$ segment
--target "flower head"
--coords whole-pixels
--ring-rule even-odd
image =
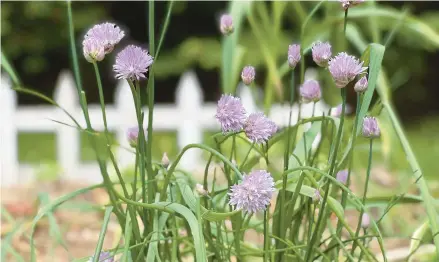
[[[321,91],[319,83],[315,80],[306,80],[302,86],[300,88],[300,94],[302,98],[302,99],[305,103],[316,102],[320,100],[321,98]]]
[[[230,199],[229,204],[236,207],[236,209],[241,209],[246,212],[250,213],[254,213],[261,210],[265,210],[270,202],[272,197],[272,193],[275,191],[273,178],[272,178],[271,174],[263,170],[255,170],[249,174],[244,176],[242,182],[239,184],[232,186],[229,193]]]
[[[320,202],[321,198],[321,195],[319,190],[317,189],[315,189],[312,199],[314,202]]]
[[[111,256],[110,252],[106,251],[102,251],[99,255],[99,257],[98,261],[101,262],[114,262],[114,258],[115,257]],[[92,262],[94,257],[93,256],[89,258],[88,262]]]
[[[353,56],[351,56],[344,52],[340,52],[335,58],[330,59],[328,68],[334,80],[337,87],[339,88],[343,88],[350,82],[359,74],[364,72],[368,67],[362,67],[363,62],[361,62]]]
[[[380,136],[380,129],[377,121],[376,118],[372,117],[365,117],[363,121],[363,127],[362,132],[364,137],[371,138],[376,138]]]
[[[368,228],[370,225],[370,217],[367,213],[363,213],[362,217],[362,221],[361,226],[363,228]]]
[[[349,7],[358,5],[364,2],[366,0],[350,0],[352,1],[346,0],[339,0],[341,4],[343,9],[346,10],[349,8]]]
[[[252,142],[259,143],[266,141],[277,131],[277,127],[275,123],[269,119],[262,113],[258,112],[259,113],[254,113],[250,114],[245,123],[244,130],[247,136]]]
[[[348,170],[342,170],[338,172],[336,176],[337,181],[338,181],[343,184],[346,184],[348,176]]]
[[[326,67],[331,56],[332,56],[331,45],[327,42],[323,43],[319,41],[313,44],[312,49],[312,55],[314,62],[318,65],[322,67]]]
[[[83,41],[83,54],[86,60],[91,63],[103,60],[105,56],[104,48],[100,43],[99,41],[93,38],[88,38]]]
[[[130,146],[134,148],[137,147],[139,131],[139,129],[136,125],[135,127],[128,128],[127,133],[127,138],[129,142]],[[145,128],[144,132],[145,136],[145,141],[147,136],[147,131]]]
[[[125,35],[123,31],[116,25],[112,23],[106,23],[98,24],[94,26],[87,32],[85,36],[85,40],[89,38],[93,38],[97,40],[104,48],[105,54],[109,54],[113,50],[115,45],[120,42],[120,41]]]
[[[228,14],[223,14],[220,19],[220,31],[221,31],[223,35],[230,35],[232,32],[233,34],[234,29],[232,16]]]
[[[300,51],[300,45],[296,44],[291,44],[293,45],[289,45],[288,52],[288,60],[289,66],[293,69],[294,69],[301,58]]]
[[[153,62],[153,57],[149,55],[147,51],[133,45],[130,45],[117,54],[115,63],[113,66],[114,71],[117,73],[116,76],[118,79],[139,80],[142,78],[146,78],[145,74],[147,73],[149,67]]]
[[[218,101],[216,117],[220,123],[223,133],[232,132],[236,132],[240,131],[243,127],[245,122],[246,116],[246,112],[241,102],[240,98],[235,97],[230,95],[222,95],[219,101]]]
[[[161,160],[161,163],[164,168],[167,168],[169,166],[170,162],[169,158],[168,157],[166,152],[164,152]]]
[[[242,80],[245,85],[249,85],[254,81],[255,77],[255,68],[252,66],[245,66],[242,71],[241,76]]]
[[[363,76],[359,81],[358,80],[354,86],[354,90],[359,93],[366,91],[366,90],[368,86],[368,81],[366,76]]]

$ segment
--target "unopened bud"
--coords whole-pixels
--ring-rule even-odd
[[[337,181],[338,181],[343,184],[346,184],[348,176],[348,170],[342,170],[338,172],[336,176]]]
[[[221,16],[220,21],[220,31],[221,31],[223,35],[231,35],[229,34],[233,33],[234,29],[232,16],[228,14],[225,14]]]
[[[166,152],[164,152],[163,155],[161,162],[162,166],[165,168],[167,168],[169,165],[170,161],[168,157]]]
[[[255,68],[252,66],[245,66],[242,71],[241,76],[242,80],[245,85],[249,85],[254,81],[255,77]]]
[[[367,213],[363,213],[362,218],[362,220],[361,227],[366,229],[367,228],[370,226],[370,217]]]
[[[300,45],[296,44],[291,44],[293,45],[289,45],[288,54],[288,61],[290,68],[294,69],[301,58],[300,49]]]
[[[208,193],[201,184],[197,183],[195,187],[196,192],[200,195],[203,196],[207,196],[208,194]]]
[[[366,76],[364,76],[359,80],[358,80],[354,86],[354,90],[359,93],[365,92],[368,86],[368,81]]]
[[[316,188],[314,194],[312,198],[313,202],[320,202],[321,198],[321,195],[319,190],[317,189]]]
[[[376,138],[380,137],[380,129],[377,121],[376,118],[367,116],[367,117],[364,118],[363,123],[363,128],[362,132],[364,137],[369,138]]]

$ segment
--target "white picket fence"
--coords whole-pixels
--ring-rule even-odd
[[[60,175],[62,179],[82,181],[89,183],[101,182],[101,177],[97,163],[83,163],[80,159],[80,132],[76,129],[51,120],[55,120],[73,125],[71,119],[61,110],[55,106],[47,105],[18,106],[16,92],[12,90],[10,79],[3,74],[1,76],[0,101],[0,147],[1,183],[3,187],[30,182],[35,178],[35,170],[39,167],[19,163],[17,138],[19,132],[52,132],[56,134],[57,163],[61,167],[62,171]],[[189,143],[202,143],[203,132],[207,130],[219,130],[219,125],[214,116],[216,112],[216,103],[203,103],[203,94],[197,77],[194,72],[190,71],[183,74],[178,84],[175,96],[175,104],[156,104],[154,110],[153,126],[155,131],[176,131],[179,150]],[[119,81],[117,85],[114,103],[106,105],[107,120],[109,130],[116,133],[116,137],[121,147],[116,152],[116,157],[121,168],[133,165],[134,159],[133,153],[122,148],[129,148],[126,136],[126,129],[136,125],[136,116],[129,85],[124,81]],[[62,71],[58,78],[54,94],[54,100],[65,109],[84,127],[85,123],[79,103],[73,77],[70,71]],[[189,170],[194,170],[203,164],[200,151],[195,149],[187,152],[180,163],[180,167]],[[280,126],[284,126],[288,123],[289,111],[289,106],[274,105],[269,116]],[[241,98],[248,112],[258,111],[250,90],[243,85],[238,88],[238,94]],[[99,104],[90,104],[89,111],[93,128],[97,130],[103,130],[103,121]],[[329,108],[320,101],[316,106],[316,115],[320,115]],[[302,109],[303,117],[311,116],[312,104],[305,104]],[[297,104],[293,109],[293,120],[297,119]],[[147,123],[148,109],[144,107],[145,115],[145,123]]]

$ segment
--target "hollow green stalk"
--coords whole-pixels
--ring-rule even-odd
[[[247,160],[253,148],[254,148],[255,142],[253,142],[250,147],[246,155],[239,168],[241,170],[245,164],[245,163]]]
[[[148,91],[148,135],[146,153],[146,163],[147,175],[148,181],[153,181],[154,177],[152,166],[152,155],[153,133],[153,122],[154,100],[155,87],[154,76],[154,66],[153,64],[149,70]],[[149,13],[148,17],[149,31],[149,49],[151,54],[155,54],[155,33],[154,28],[155,24],[154,5],[154,1],[149,1]],[[152,183],[148,183],[148,203],[152,203],[154,200],[154,194],[155,196],[154,188]]]
[[[135,88],[133,81],[127,80],[130,87],[133,98],[133,101],[135,105],[135,108],[138,125],[138,136],[137,140],[136,153],[138,156],[138,161],[139,169],[141,184],[142,202],[145,203],[147,202],[146,193],[145,162],[145,152],[144,148],[145,142],[145,136],[143,126],[143,117],[141,104],[140,93],[140,88],[137,81]],[[147,212],[145,209],[142,216],[142,221],[146,226],[147,216]],[[145,226],[145,231],[147,228]]]
[[[365,205],[368,188],[369,181],[370,177],[370,173],[372,164],[372,155],[373,139],[370,139],[369,155],[367,171],[366,176],[365,186],[363,194],[362,203],[364,205]],[[355,234],[355,238],[358,238],[361,227],[362,221],[362,217],[365,211],[362,207],[360,211],[359,218]],[[351,250],[351,254],[353,255],[355,251],[356,247],[356,242],[354,242]]]
[[[88,109],[86,97],[82,87],[82,83],[80,74],[78,58],[74,34],[73,18],[71,6],[71,1],[68,1],[67,4],[68,21],[69,29],[70,47],[73,63],[73,69],[76,82],[76,86],[79,98],[80,104],[86,123],[88,134],[88,138],[90,142],[95,153],[104,182],[112,204],[115,208],[114,207],[114,211],[122,228],[123,232],[125,229],[125,217],[121,211],[121,207],[116,204],[116,200],[114,196],[111,181],[106,170],[105,163],[99,158],[95,139],[92,135],[90,135],[93,131],[91,123],[88,112]]]
[[[161,192],[160,201],[164,201],[166,198],[166,190],[174,171],[175,171],[176,167],[184,154],[187,150],[194,148],[196,148],[204,150],[212,154],[217,157],[233,170],[240,180],[241,178],[242,180],[242,175],[241,173],[236,166],[231,163],[227,158],[217,151],[205,145],[201,144],[188,144],[188,145],[184,147],[176,159],[169,168],[168,172],[168,176],[164,179],[163,187]]]
[[[306,253],[306,257],[305,261],[310,261],[312,257],[312,251],[315,244],[317,240],[322,222],[326,220],[329,214],[325,209],[326,204],[330,191],[330,185],[331,183],[327,181],[324,189],[325,193],[322,202],[321,207],[316,225]],[[342,138],[342,134],[344,123],[345,112],[346,106],[346,88],[341,88],[342,106],[342,112],[341,112],[339,128],[337,133],[337,137],[335,143],[334,149],[332,153],[330,158],[331,160],[329,176],[333,178],[335,169],[338,150],[339,148],[340,142]]]
[[[264,262],[268,262],[270,253],[269,252],[269,243],[270,239],[269,232],[269,208],[267,207],[264,212],[264,249],[263,260]]]
[[[352,134],[352,146],[350,150],[349,161],[348,175],[347,176],[346,185],[348,188],[350,184],[351,174],[353,166],[354,152],[357,135],[357,129],[359,118],[359,113],[361,106],[361,95],[359,92],[357,95],[357,103],[355,119]],[[343,208],[343,210],[345,210],[347,201],[347,193],[343,190],[341,200],[341,204]],[[337,223],[336,231],[336,235],[340,237],[341,236],[342,226],[343,228],[342,224],[339,220]]]

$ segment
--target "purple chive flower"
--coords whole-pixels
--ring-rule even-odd
[[[362,218],[361,227],[364,228],[368,228],[370,225],[370,217],[367,213],[363,213]]]
[[[366,91],[366,90],[368,86],[368,81],[366,76],[363,76],[359,81],[358,80],[354,86],[354,90],[359,93]]]
[[[258,112],[259,113],[254,113],[250,114],[245,123],[244,130],[247,136],[252,142],[259,143],[266,141],[277,131],[277,127],[275,123],[269,119],[262,113]]]
[[[328,42],[323,43],[319,41],[313,44],[312,49],[312,55],[314,62],[318,65],[322,67],[326,67],[328,64],[328,62],[332,55],[331,46]]]
[[[244,125],[246,118],[246,112],[241,102],[240,98],[235,97],[231,95],[225,95],[223,94],[218,102],[217,108],[217,112],[215,116],[221,124],[221,128],[223,133],[232,132],[236,132],[241,131]]]
[[[362,132],[364,137],[371,138],[376,138],[380,136],[380,129],[377,121],[376,118],[372,117],[365,117],[363,121],[363,127]]]
[[[337,87],[339,88],[343,88],[350,82],[359,74],[364,72],[368,67],[362,67],[363,62],[361,62],[353,56],[351,56],[344,52],[341,52],[335,57],[329,60],[329,66],[328,68],[334,80]]]
[[[242,80],[245,85],[249,85],[254,81],[255,77],[255,68],[252,66],[245,66],[242,71],[241,76]]]
[[[125,34],[118,26],[112,23],[107,22],[93,26],[85,35],[85,39],[92,38],[96,39],[104,48],[105,54],[109,54],[113,50],[115,45],[118,44]]]
[[[316,188],[312,198],[313,202],[320,202],[321,199],[321,195],[319,190],[317,189]]]
[[[344,10],[347,10],[349,7],[358,5],[364,2],[366,0],[355,0],[351,1],[345,0],[340,0],[341,5]]]
[[[348,176],[348,170],[342,170],[338,172],[336,176],[337,181],[338,181],[343,184],[346,184]]]
[[[288,61],[289,65],[293,70],[301,59],[300,50],[300,45],[296,44],[291,44],[293,45],[289,45],[288,52]]]
[[[229,204],[233,206],[237,209],[241,209],[248,213],[254,213],[258,211],[265,210],[270,202],[272,197],[272,193],[275,191],[273,178],[272,178],[271,174],[264,170],[255,170],[249,174],[244,176],[242,182],[239,184],[232,186],[229,193],[230,199]]]
[[[300,88],[300,94],[304,103],[317,102],[321,99],[321,91],[319,83],[315,80],[306,80],[302,86]]]
[[[336,107],[332,108],[331,112],[331,116],[336,117],[340,117],[342,112],[342,104],[340,104]],[[345,115],[350,114],[352,111],[352,107],[350,105],[346,104],[345,109]]]
[[[149,55],[147,51],[133,45],[130,45],[117,54],[115,63],[113,66],[113,68],[116,73],[116,77],[119,79],[135,80],[139,80],[142,78],[146,78],[145,74],[147,73],[149,67],[153,62],[153,57]]]
[[[134,148],[137,147],[137,144],[139,132],[139,128],[137,126],[135,127],[128,128],[127,133],[127,138],[129,142],[130,146]],[[147,139],[147,131],[146,129],[144,130],[145,140]]]
[[[223,14],[220,19],[220,31],[221,31],[223,35],[230,35],[232,32],[233,34],[234,29],[232,16],[228,14]]]
[[[103,60],[105,56],[104,48],[100,43],[99,41],[93,38],[88,38],[83,41],[83,54],[86,60],[91,63],[97,62]]]
[[[102,251],[99,255],[99,257],[98,261],[101,262],[114,262],[114,258],[115,257],[111,256],[110,252],[106,251]],[[94,257],[93,256],[89,258],[88,262],[92,262]]]

